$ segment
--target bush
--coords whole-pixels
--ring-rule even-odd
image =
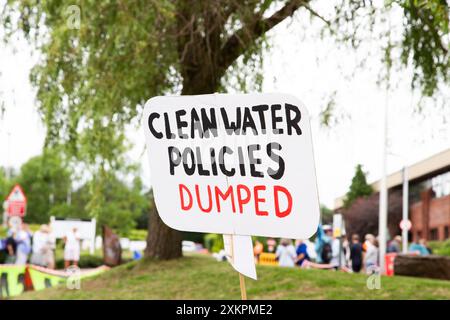
[[[218,252],[224,248],[223,237],[222,235],[218,234],[206,234],[204,237],[204,243],[206,248],[211,252]]]
[[[449,239],[445,241],[439,241],[429,242],[429,245],[432,250],[433,250],[433,254],[435,254],[445,256],[450,256],[450,239]]]
[[[7,233],[7,229],[2,226],[0,226],[0,238],[2,238],[6,237]]]
[[[82,254],[81,253],[78,265],[81,269],[86,268],[95,268],[103,265],[103,257],[98,255]],[[64,259],[59,257],[56,261],[56,268],[59,269],[63,269],[64,267]]]
[[[146,241],[148,231],[146,230],[138,229],[134,229],[130,231],[128,239],[135,241]]]

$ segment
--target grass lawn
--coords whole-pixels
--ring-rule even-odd
[[[144,260],[123,265],[90,279],[83,280],[81,284],[81,290],[69,290],[62,286],[37,292],[29,292],[22,295],[18,299],[240,299],[239,282],[238,275],[227,262],[216,262],[212,257],[196,255],[190,255],[181,259],[170,261],[158,261]],[[445,281],[405,277],[381,277],[381,290],[369,290],[366,286],[367,275],[321,270],[312,270],[290,269],[268,266],[257,266],[259,280],[246,279],[248,299],[450,299],[450,281]]]

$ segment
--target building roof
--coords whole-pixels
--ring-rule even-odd
[[[425,179],[431,176],[436,175],[450,168],[450,149],[446,150],[432,156],[407,167],[409,181],[420,180]],[[387,178],[387,185],[388,189],[396,187],[402,185],[402,169],[391,174]],[[335,199],[334,205],[335,209],[341,208],[343,206],[343,202],[345,198],[345,195]],[[380,187],[380,179],[370,184],[377,193]]]

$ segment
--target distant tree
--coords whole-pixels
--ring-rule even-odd
[[[140,214],[136,219],[136,228],[139,229],[148,229],[149,214],[152,210],[154,211],[156,207],[155,206],[153,192],[150,188],[150,190],[144,193],[143,197],[147,200],[147,204],[143,209]]]
[[[333,211],[323,204],[320,205],[321,217],[321,223],[324,224],[331,224],[333,220],[333,216],[334,212]]]
[[[71,203],[59,203],[53,206],[50,210],[50,215],[69,218],[96,218],[99,232],[102,225],[106,225],[110,227],[121,236],[129,236],[131,230],[138,227],[142,218],[148,216],[150,208],[149,207],[152,201],[149,202],[149,193],[144,193],[144,188],[140,178],[136,178],[129,184],[115,176],[109,175],[99,191],[101,205],[92,210],[91,196],[92,190],[96,188],[95,180],[90,180],[71,193]],[[147,228],[147,221],[141,223],[142,228]]]
[[[8,168],[0,167],[0,212],[2,209],[3,201],[5,201],[7,196],[8,196],[12,189],[17,176],[17,171],[12,168]]]
[[[131,230],[135,228],[137,218],[141,215],[143,210],[148,210],[148,200],[143,193],[141,178],[135,178],[130,186],[113,175],[109,175],[106,180],[106,183],[102,185],[100,196],[102,198],[100,201],[101,205],[95,209],[97,221],[99,226],[103,225],[107,225],[113,229],[119,234],[123,236],[127,236]],[[89,188],[95,188],[95,179],[89,182]],[[90,210],[91,202],[86,205],[87,212],[91,212],[94,210]]]
[[[68,166],[64,162],[60,155],[56,151],[48,149],[41,155],[32,158],[22,165],[19,175],[13,180],[21,185],[27,198],[27,213],[24,221],[31,223],[49,223],[50,211],[53,206],[66,203],[68,194],[72,187],[71,178],[71,172]]]
[[[89,219],[94,217],[90,214],[86,208],[90,200],[90,190],[89,183],[85,183],[75,190],[72,191],[70,195],[70,202],[59,203],[54,205],[50,210],[50,216],[65,218],[70,218]]]
[[[10,187],[10,183],[7,178],[5,172],[6,171],[2,168],[0,168],[0,206],[2,206],[3,202],[6,198],[8,194]]]
[[[379,193],[375,193],[367,197],[361,197],[357,199],[351,204],[349,208],[344,209],[343,213],[346,224],[346,231],[348,235],[357,234],[363,239],[364,235],[370,233],[376,235],[378,234]],[[391,237],[399,234],[399,223],[401,219],[402,211],[402,199],[401,192],[395,191],[389,193],[388,202],[388,232]]]
[[[355,170],[355,174],[352,180],[349,190],[346,195],[344,202],[344,207],[347,208],[357,199],[361,197],[366,197],[372,194],[373,190],[372,186],[367,183],[366,175],[362,169],[362,165],[358,164]]]
[[[89,219],[91,218],[88,213],[84,208],[84,206],[81,210],[72,203],[72,204],[65,202],[63,203],[58,203],[52,206],[49,211],[49,216],[52,216],[62,218],[68,218],[85,219]]]

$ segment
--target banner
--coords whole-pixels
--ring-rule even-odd
[[[66,284],[71,281],[78,281],[93,276],[97,275],[109,269],[107,266],[101,266],[95,269],[81,270],[77,268],[78,272],[76,273],[68,271],[53,270],[33,265],[22,266],[12,265],[0,265],[0,298],[3,299],[19,295],[28,290],[40,290],[63,284]]]

